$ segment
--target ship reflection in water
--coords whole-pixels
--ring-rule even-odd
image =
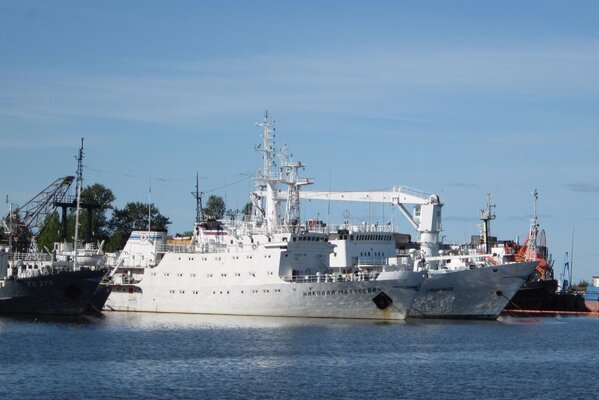
[[[79,398],[102,399],[125,398],[161,399],[236,398],[434,398],[438,399],[523,398],[565,398],[575,392],[577,398],[595,398],[593,384],[599,364],[598,317],[563,317],[534,319],[502,317],[497,321],[409,320],[383,323],[378,321],[339,319],[220,316],[142,313],[108,313],[102,318],[87,318],[85,322],[77,321],[0,318],[5,362],[0,363],[4,394],[14,400],[37,398]],[[541,337],[543,349],[535,345]]]

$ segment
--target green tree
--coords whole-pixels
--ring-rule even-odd
[[[108,224],[107,212],[112,208],[112,203],[115,199],[113,192],[101,184],[96,183],[84,188],[81,193],[81,203],[100,206],[91,210],[92,217],[91,234],[90,241],[106,241],[110,238],[111,234]],[[87,240],[89,213],[85,208],[80,209],[79,224],[80,222],[78,234],[79,240]],[[76,214],[76,209],[70,209],[67,218],[67,241],[72,241],[74,237]]]
[[[182,233],[178,233],[174,236],[179,237],[190,237],[194,235],[194,231],[185,231]]]
[[[226,209],[224,201],[222,197],[214,195],[210,195],[208,199],[206,207],[204,209],[205,216],[209,219],[214,219],[218,220],[222,219],[225,214]]]
[[[133,230],[148,230],[148,205],[140,202],[131,202],[126,204],[123,209],[113,208],[112,219],[107,223],[111,233],[111,237],[108,243],[107,251],[113,251],[122,249]],[[158,208],[151,206],[151,223],[150,228],[155,231],[166,231],[168,226],[171,222],[168,218],[160,214]]]
[[[22,221],[19,214],[13,211],[12,222],[12,250],[14,251],[25,252],[29,250],[33,234],[29,228]],[[5,233],[10,224],[8,213],[0,227],[0,231],[2,234],[2,243],[9,244],[9,237],[10,233]]]
[[[55,242],[59,241],[60,231],[60,223],[57,211],[48,216],[43,228],[40,232],[37,239],[37,246],[40,251],[42,251],[46,248],[52,250]]]
[[[244,221],[245,219],[246,221],[250,219],[252,215],[252,204],[253,203],[250,202],[246,203],[242,210],[242,213],[244,217]]]
[[[81,193],[81,199],[84,203],[97,204],[100,208],[93,212],[92,226],[96,237],[104,239],[108,236],[108,219],[106,216],[106,212],[112,208],[112,203],[116,198],[110,189],[98,183],[94,183],[94,184],[85,188]],[[84,218],[88,218],[86,214]]]
[[[591,283],[585,280],[582,280],[577,283],[579,284],[572,284],[570,288],[572,291],[577,292],[585,292],[587,287],[591,285]]]
[[[101,184],[96,183],[85,188],[81,194],[81,199],[82,203],[97,204],[100,208],[95,210],[92,214],[92,227],[93,237],[97,240],[104,240],[109,237],[108,220],[106,214],[108,210],[112,209],[112,202],[116,199],[112,191]],[[85,227],[87,223],[88,215],[85,211],[82,215],[82,226]]]

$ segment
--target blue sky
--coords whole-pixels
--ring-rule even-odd
[[[444,203],[443,234],[447,242],[462,242],[478,232],[478,215],[490,192],[497,207],[492,233],[505,239],[525,236],[532,210],[532,190],[539,189],[538,213],[559,273],[574,236],[574,281],[599,275],[599,214],[595,205],[599,199],[599,5],[594,1],[454,1],[450,2],[352,1],[289,2],[283,1],[165,1],[0,1],[0,140],[2,144],[0,194],[21,205],[55,179],[75,172],[80,137],[85,137],[85,184],[100,182],[114,191],[119,208],[129,201],[147,201],[150,180],[154,204],[173,221],[171,233],[190,230],[195,213],[192,196],[197,170],[203,191],[225,197],[229,208],[241,208],[253,186],[248,176],[262,165],[252,147],[259,142],[260,131],[254,126],[267,108],[277,124],[277,145],[287,143],[297,159],[307,166],[304,175],[315,179],[313,190],[371,190],[403,185],[438,194]],[[340,223],[347,208],[353,223],[395,221],[403,232],[415,234],[401,216],[388,207],[351,204],[331,205],[309,203],[302,214]]]

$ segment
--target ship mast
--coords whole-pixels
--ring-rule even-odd
[[[301,186],[310,184],[313,182],[309,179],[299,179],[298,174],[298,170],[305,167],[301,162],[294,163],[291,159],[292,155],[289,153],[287,145],[284,145],[279,156],[281,160],[281,169],[283,173],[282,183],[287,184],[288,186],[288,190],[285,209],[285,224],[290,227],[295,227],[298,229],[301,222],[300,209],[300,190]]]
[[[537,257],[537,233],[538,227],[537,210],[538,192],[536,188],[532,193],[533,197],[533,214],[531,219],[531,223],[529,231],[528,241],[527,246],[527,256],[528,260],[535,260]]]
[[[482,229],[482,241],[485,246],[485,251],[487,254],[490,253],[490,245],[489,241],[490,233],[490,221],[496,217],[493,211],[493,207],[494,209],[496,205],[491,203],[491,195],[489,192],[487,195],[487,209],[480,209],[480,218],[483,222]]]
[[[272,123],[268,118],[268,111],[266,111],[263,123],[256,123],[256,126],[261,127],[263,131],[262,135],[263,143],[255,147],[256,151],[263,153],[263,170],[256,176],[255,180],[261,190],[266,189],[266,195],[264,209],[266,227],[268,232],[273,232],[280,224],[280,215],[277,197],[277,185],[280,181],[278,174],[273,174],[272,171],[275,164],[274,157],[275,152],[274,147],[274,120]]]
[[[81,199],[81,192],[83,183],[82,172],[83,166],[82,162],[83,158],[83,143],[84,139],[81,137],[81,147],[80,147],[77,159],[78,163],[76,178],[76,204],[75,223],[74,246],[74,261],[73,268],[77,270],[77,248],[78,244],[79,224],[80,211]]]
[[[196,201],[196,225],[198,225],[202,222],[204,221],[204,216],[203,212],[202,199],[203,192],[199,192],[199,175],[200,174],[196,173],[196,184],[195,188],[196,188],[195,192],[191,192],[192,196],[194,196],[194,197]]]
[[[13,226],[12,221],[13,215],[12,208],[12,204],[13,203],[9,202],[9,197],[10,196],[6,195],[6,204],[9,210],[8,220],[8,224],[3,220],[4,229],[4,233],[8,236],[8,245],[9,251],[14,253],[12,248],[13,234]]]

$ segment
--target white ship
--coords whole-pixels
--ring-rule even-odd
[[[397,255],[395,234],[384,226],[344,226],[330,233],[331,242],[337,246],[331,256],[331,267],[342,273],[352,275],[368,275],[374,271],[403,270],[424,271],[428,276],[421,286],[409,313],[409,317],[428,318],[496,319],[535,269],[537,262],[511,262],[508,255],[494,249],[493,253],[478,251],[473,254],[457,255],[440,253],[439,233],[441,229],[441,203],[438,196],[398,188],[388,192],[302,192],[302,198],[329,200],[379,202],[391,203],[399,207],[408,220],[419,232],[419,250],[412,249],[406,254]],[[415,205],[412,214],[406,209],[405,205]]]
[[[418,318],[449,318],[472,319],[496,319],[535,269],[537,262],[527,263],[509,263],[498,265],[482,263],[476,263],[463,269],[450,269],[428,270],[429,275],[421,287],[408,316]]]
[[[298,171],[303,165],[291,162],[286,149],[279,154],[281,161],[279,172],[274,170],[275,152],[272,138],[273,126],[266,115],[263,123],[259,124],[263,129],[263,143],[255,149],[263,153],[263,170],[256,178],[257,190],[251,194],[254,209],[248,221],[233,221],[225,223],[197,218],[193,237],[188,242],[179,245],[166,242],[165,232],[133,232],[118,260],[112,276],[112,292],[106,304],[105,310],[273,316],[387,319],[404,319],[426,274],[407,270],[379,271],[370,275],[341,276],[330,269],[329,256],[334,247],[325,233],[313,232],[300,225],[299,188],[312,182],[298,178]],[[285,209],[283,213],[279,189],[281,185],[287,185]]]
[[[489,246],[488,240],[490,220],[495,218],[489,196],[486,209],[481,210],[483,244],[477,247],[468,249],[458,246],[436,257],[428,257],[427,261],[435,260],[439,263],[437,269],[429,269],[429,277],[421,287],[410,312],[410,317],[432,318],[496,319],[537,268],[537,262],[514,262],[514,255],[502,248]]]

